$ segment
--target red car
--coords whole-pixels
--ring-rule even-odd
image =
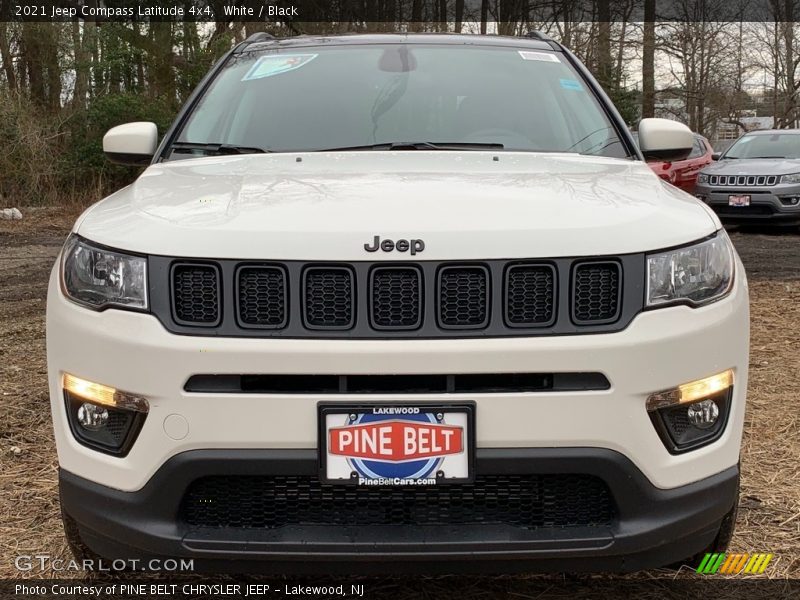
[[[691,152],[686,159],[673,162],[652,160],[647,163],[655,173],[663,179],[689,193],[693,193],[700,170],[712,162],[713,149],[706,138],[698,134],[694,134],[694,144]],[[634,135],[638,142],[638,136]]]

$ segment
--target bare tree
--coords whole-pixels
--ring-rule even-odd
[[[656,4],[655,0],[644,0],[644,15],[642,50],[642,117],[653,117],[655,113],[655,33]]]
[[[709,133],[721,115],[719,97],[732,90],[731,82],[736,78],[736,59],[731,49],[733,38],[730,23],[723,20],[710,22],[709,17],[719,18],[726,15],[727,0],[707,0],[701,4],[688,0],[676,0],[675,7],[680,10],[681,21],[662,23],[657,29],[660,51],[667,57],[671,78],[670,92],[683,100],[683,115],[677,115],[685,119],[690,128],[701,133]]]
[[[793,20],[800,15],[796,0],[770,0],[769,7],[771,20],[754,27],[753,31],[758,65],[771,77],[772,83],[771,98],[775,127],[781,128],[797,126],[800,115],[798,100],[800,56],[796,47],[797,25]]]

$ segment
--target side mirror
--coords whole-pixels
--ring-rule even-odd
[[[713,161],[718,161],[721,157],[721,153],[717,153],[719,152],[715,153],[712,153],[712,155],[711,157]]]
[[[692,149],[694,141],[693,135],[690,129],[681,123],[667,119],[655,118],[647,118],[641,120],[638,128],[639,146],[646,159],[655,159],[665,161],[674,161],[683,160],[688,157]]]
[[[147,164],[151,161],[157,147],[158,138],[157,127],[153,122],[133,122],[114,127],[107,132],[103,139],[103,150],[107,158],[116,164],[142,166]]]

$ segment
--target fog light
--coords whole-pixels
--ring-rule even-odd
[[[719,408],[713,400],[703,400],[703,401],[692,404],[687,408],[687,415],[689,420],[692,425],[700,429],[708,429],[714,426],[718,419],[719,415]]]
[[[62,381],[67,417],[74,438],[83,445],[99,451],[117,456],[126,456],[139,434],[149,411],[149,403],[145,398],[102,384],[83,379],[69,374],[63,374]]]
[[[733,370],[727,370],[720,373],[653,394],[648,397],[646,406],[651,420],[658,434],[668,451],[673,454],[685,452],[710,444],[721,436],[724,431],[733,395]]]
[[[107,409],[90,403],[82,403],[78,409],[77,414],[78,421],[81,427],[90,431],[98,431],[107,425],[109,418],[109,413]]]

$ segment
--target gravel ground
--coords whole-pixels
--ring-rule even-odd
[[[47,280],[54,260],[75,216],[43,209],[26,211],[24,221],[0,221],[0,459],[0,577],[19,576],[13,565],[18,554],[45,554],[67,557],[58,509],[56,456],[51,429],[46,378],[44,313]],[[747,269],[750,282],[752,315],[751,375],[742,459],[742,492],[738,524],[731,550],[775,553],[776,557],[764,577],[780,580],[800,579],[800,420],[797,406],[800,401],[800,354],[797,341],[800,334],[800,233],[797,229],[774,232],[766,230],[733,231],[732,237]],[[407,580],[369,580],[370,597],[449,597],[462,599],[492,597],[533,598],[552,594],[563,577],[471,578],[426,579],[423,583]],[[663,583],[697,578],[688,568],[678,572],[663,570],[634,575],[635,587],[627,591],[639,597],[665,597],[671,588]],[[569,594],[592,589],[602,598],[605,579],[581,578]],[[43,577],[48,574],[32,573],[27,576]],[[782,594],[771,591],[772,598]]]

